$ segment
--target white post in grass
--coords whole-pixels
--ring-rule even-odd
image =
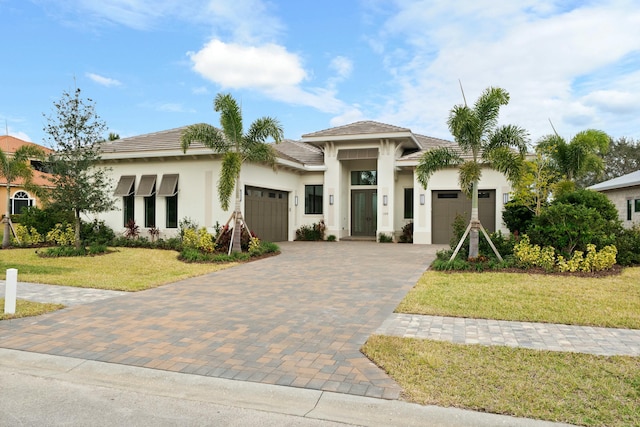
[[[12,268],[6,270],[5,293],[5,297],[4,314],[15,314],[16,306],[17,280],[18,269]]]

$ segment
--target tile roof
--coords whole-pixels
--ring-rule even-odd
[[[273,148],[277,151],[280,157],[287,158],[305,165],[324,165],[324,156],[322,151],[317,147],[301,142],[287,139],[278,144],[273,144]]]
[[[13,153],[21,146],[26,145],[35,146],[43,150],[45,154],[49,154],[53,152],[51,149],[37,144],[19,139],[12,136],[4,135],[6,136],[0,136],[0,149],[6,153]],[[33,172],[32,183],[36,185],[45,187],[47,186],[51,186],[51,182],[49,180],[50,174],[49,174],[34,170]],[[11,183],[12,187],[22,187],[24,184],[24,180],[18,179]],[[6,180],[3,176],[0,179],[0,185],[6,185]]]
[[[16,138],[12,136],[4,135],[6,136],[0,136],[0,149],[6,153],[13,153],[20,147],[24,145],[28,145],[35,146],[43,150],[45,154],[49,154],[53,152],[53,150],[35,143],[26,141]]]
[[[302,138],[334,136],[356,135],[403,132],[411,132],[410,129],[373,121],[360,121],[349,124],[302,135]]]
[[[188,126],[184,126],[176,128],[147,134],[103,142],[101,145],[101,151],[104,153],[144,152],[152,151],[175,150],[181,150],[180,143],[180,137],[183,131]],[[191,145],[192,148],[204,148],[203,144],[196,142]]]
[[[617,189],[635,186],[640,186],[640,170],[615,178],[593,185],[587,188],[596,191],[601,191]]]

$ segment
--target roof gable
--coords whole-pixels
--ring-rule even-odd
[[[6,153],[15,153],[16,150],[22,146],[26,145],[30,146],[34,146],[39,148],[45,152],[45,154],[49,154],[53,152],[53,150],[49,148],[40,145],[32,142],[22,140],[8,135],[0,136],[0,149]]]
[[[335,136],[358,135],[378,134],[397,133],[402,133],[411,132],[410,129],[373,121],[359,121],[354,123],[327,129],[303,135],[302,134],[303,141],[305,138],[326,137]]]

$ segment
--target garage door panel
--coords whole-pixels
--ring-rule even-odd
[[[453,230],[452,225],[456,215],[460,214],[465,218],[465,222],[469,223],[471,216],[471,199],[467,198],[461,191],[454,191],[434,190],[432,193],[432,242],[435,244],[448,244],[453,236]],[[489,232],[495,231],[495,190],[480,190],[478,202],[479,217],[480,221],[485,229]]]
[[[280,241],[286,241],[288,238],[288,193],[283,191],[254,187],[246,187],[245,192],[245,216],[247,223],[253,232],[262,240],[275,242]]]

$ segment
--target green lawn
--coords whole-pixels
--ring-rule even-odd
[[[26,317],[35,316],[58,310],[64,308],[63,304],[43,303],[34,302],[18,299],[16,301],[16,307],[15,314],[5,314],[4,309],[5,299],[0,297],[0,308],[2,309],[2,313],[0,313],[0,320],[12,319]]]
[[[190,277],[198,276],[226,268],[236,264],[188,263],[178,261],[176,251],[133,248],[114,248],[112,252],[101,256],[87,257],[42,258],[37,255],[36,249],[20,249],[0,250],[0,268],[3,278],[5,269],[18,268],[18,281],[126,291],[138,291],[155,287]]]
[[[367,356],[386,371],[403,387],[405,399],[420,404],[462,408],[479,411],[589,426],[640,426],[640,357],[605,357],[572,353],[550,352],[499,346],[461,345],[433,341],[381,336],[372,336],[362,349]]]
[[[406,399],[416,403],[457,407],[486,412],[590,426],[640,426],[640,357],[607,357],[572,353],[552,352],[499,346],[462,345],[436,341],[380,336],[372,336],[361,350],[375,363],[389,373],[404,389]],[[397,308],[396,312],[478,318],[547,322],[640,329],[640,268],[628,268],[619,275],[600,278],[591,278],[513,273],[445,273],[428,271]]]
[[[539,322],[640,329],[640,268],[626,268],[621,274],[598,278],[594,278],[518,273],[448,273],[429,271],[424,274],[418,283],[397,308],[397,312],[417,314]]]

